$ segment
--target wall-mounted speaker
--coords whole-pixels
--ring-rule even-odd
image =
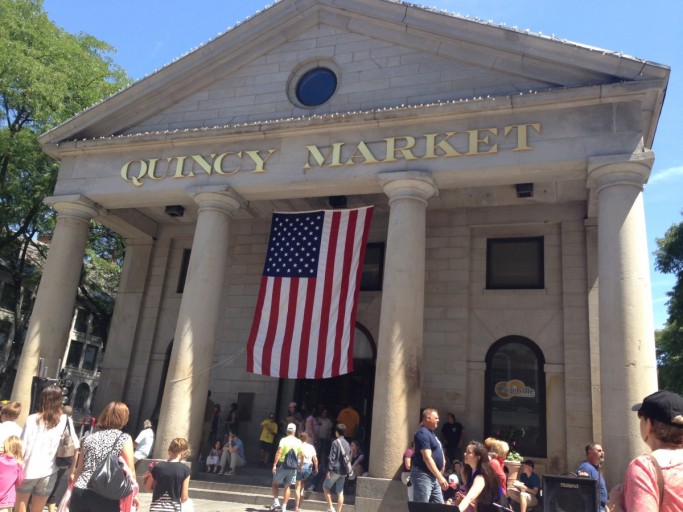
[[[544,512],[599,512],[600,508],[599,482],[590,478],[546,475],[542,476],[542,500]]]

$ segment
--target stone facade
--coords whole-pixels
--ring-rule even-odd
[[[221,405],[251,392],[251,417],[239,426],[250,456],[256,455],[259,419],[292,398],[296,383],[246,373],[246,344],[256,303],[272,211],[301,211],[328,207],[328,196],[346,196],[349,207],[375,205],[369,242],[386,243],[383,291],[361,291],[357,319],[377,347],[374,386],[359,392],[373,404],[369,476],[358,488],[357,508],[382,510],[405,502],[394,478],[418,420],[419,407],[433,406],[457,414],[471,439],[488,435],[487,374],[494,345],[514,335],[540,354],[542,376],[537,393],[544,387],[544,446],[536,468],[551,473],[570,472],[583,457],[583,446],[620,422],[620,432],[602,440],[611,458],[607,477],[614,482],[637,448],[630,441],[638,423],[625,404],[656,387],[653,333],[649,300],[641,192],[653,161],[651,147],[669,73],[668,67],[393,1],[295,0],[276,4],[199,49],[42,136],[44,149],[62,161],[53,203],[66,219],[57,226],[72,248],[49,256],[73,271],[80,261],[83,220],[94,216],[126,237],[128,250],[97,398],[99,405],[118,398],[129,403],[134,425],[159,410],[158,455],[177,434],[199,443],[207,389]],[[542,286],[500,290],[487,284],[490,239],[532,238],[542,241]],[[302,75],[318,66],[328,69],[338,78],[333,97],[315,107],[305,107],[295,93]],[[38,304],[33,317],[59,323],[59,314]],[[36,351],[62,341],[36,332]],[[49,281],[39,291],[48,301],[58,285]],[[183,216],[165,214],[168,206],[183,208]],[[637,315],[630,317],[633,294],[638,294]],[[28,354],[23,367],[30,374],[35,363]],[[531,184],[532,194],[521,194],[518,186]],[[20,381],[14,395],[26,393]]]

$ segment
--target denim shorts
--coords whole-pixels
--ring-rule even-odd
[[[304,464],[301,469],[302,470],[297,470],[296,481],[304,480],[304,481],[311,475],[312,471],[312,464]]]
[[[23,494],[30,494],[41,497],[49,497],[53,490],[57,479],[58,471],[52,474],[41,478],[33,479],[25,479],[22,484],[16,492]]]
[[[280,465],[279,465],[273,478],[273,482],[274,482],[280,485],[287,486],[296,484],[296,479],[297,469],[287,469]]]

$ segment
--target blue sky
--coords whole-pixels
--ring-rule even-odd
[[[680,115],[683,111],[683,86],[680,73],[683,68],[683,54],[677,41],[683,18],[683,3],[679,0],[650,0],[644,3],[631,0],[574,0],[567,2],[548,0],[425,0],[424,5],[505,25],[619,52],[666,65],[672,68],[668,91],[654,144],[656,160],[652,175],[645,191],[648,238],[650,253],[655,250],[655,238],[662,236],[668,227],[683,220],[683,152],[680,148]],[[119,0],[112,2],[89,0],[44,0],[44,8],[55,23],[71,33],[86,32],[112,45],[117,51],[112,58],[134,79],[142,78],[211,39],[270,4],[263,0]],[[652,269],[652,281],[655,327],[661,327],[666,319],[666,292],[673,287],[674,277],[658,274]]]

